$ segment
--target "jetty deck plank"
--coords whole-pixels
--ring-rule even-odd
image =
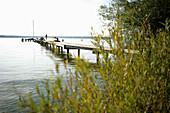
[[[72,43],[62,42],[52,42],[56,45],[64,46],[68,46],[68,48],[71,47],[79,49],[82,49],[91,50],[99,48],[93,45],[79,44]],[[109,51],[112,50],[108,47],[104,47],[104,49]]]
[[[68,46],[68,49],[70,47],[71,48],[82,49],[91,50],[95,49],[99,49],[100,48],[93,45],[79,44],[72,43],[62,42],[54,42],[52,43],[58,46]],[[139,52],[140,51],[134,50],[130,50],[129,52],[133,54],[135,54]],[[104,50],[109,51],[113,50],[112,49],[108,47],[104,47]],[[124,49],[125,52],[128,53],[128,49]]]
[[[45,42],[52,44],[56,46],[60,46],[65,48],[66,49],[82,49],[89,50],[98,49],[100,48],[94,45],[79,44],[75,43],[61,42],[55,42],[51,40],[46,40],[48,41],[42,41]],[[129,50],[128,52],[128,49],[124,49],[124,52],[129,53],[129,52],[133,54],[135,54],[139,52],[140,51],[134,50]],[[109,47],[104,47],[104,50],[109,51],[113,50]],[[37,41],[39,41],[38,39]]]

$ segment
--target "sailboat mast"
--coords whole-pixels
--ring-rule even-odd
[[[33,39],[34,37],[34,20],[32,21],[33,23]]]

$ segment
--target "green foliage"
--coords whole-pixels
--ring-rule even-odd
[[[21,103],[19,106],[28,108],[30,112],[45,112],[49,113],[54,112],[98,112],[96,113],[105,112],[168,112],[169,108],[170,108],[168,91],[170,86],[169,83],[169,63],[170,59],[169,55],[170,51],[169,49],[170,43],[169,35],[170,36],[168,20],[165,25],[165,30],[159,30],[155,36],[150,31],[150,39],[146,41],[147,36],[145,34],[143,29],[135,35],[139,42],[129,44],[128,49],[128,54],[125,50],[125,40],[123,32],[118,20],[114,28],[110,32],[110,38],[99,35],[94,33],[94,45],[101,48],[95,51],[100,53],[103,59],[100,59],[98,63],[98,67],[94,73],[92,68],[89,67],[89,62],[83,61],[78,58],[75,62],[75,73],[72,73],[67,70],[69,75],[68,82],[63,85],[62,81],[62,77],[54,79],[52,77],[50,81],[46,81],[45,92],[40,91],[37,84],[36,86],[40,101],[41,102],[37,103],[32,99],[31,93],[26,100],[22,95],[19,99]],[[109,51],[110,57],[105,53],[109,53],[103,49],[102,41],[106,41],[110,45],[111,51]],[[135,47],[138,51],[138,53],[134,54],[131,52]],[[67,59],[64,64],[67,68]]]
[[[105,22],[107,26],[112,27],[113,21],[117,20],[122,21],[123,21],[124,25],[123,23],[124,28],[128,30],[133,32],[137,30],[138,29],[142,28],[143,25],[146,31],[151,31],[154,33],[160,28],[164,28],[164,27],[160,22],[164,23],[166,19],[166,18],[170,18],[170,6],[169,8],[170,1],[168,0],[110,0],[109,4],[107,5],[102,5],[100,8],[100,14]]]

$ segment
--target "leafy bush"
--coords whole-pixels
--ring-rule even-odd
[[[40,101],[41,102],[37,103],[32,99],[31,93],[26,100],[24,97],[20,96],[20,107],[27,107],[30,112],[97,112],[168,112],[170,106],[169,101],[169,97],[168,93],[169,89],[169,72],[170,74],[169,66],[170,56],[169,58],[170,46],[169,31],[168,20],[165,26],[165,30],[159,30],[155,36],[150,32],[149,36],[151,37],[146,41],[147,35],[146,37],[143,29],[135,35],[138,40],[138,42],[131,43],[129,47],[126,46],[123,30],[119,26],[119,20],[110,33],[111,38],[105,37],[94,33],[94,40],[93,44],[101,49],[95,50],[95,51],[100,53],[103,59],[98,60],[98,68],[94,69],[97,70],[94,72],[92,67],[89,66],[89,62],[77,58],[75,66],[76,72],[72,73],[67,70],[69,75],[67,84],[63,85],[62,81],[62,77],[56,78],[51,78],[50,82],[47,79],[45,88],[47,92],[41,92],[37,84],[36,86]],[[106,52],[101,44],[101,40],[105,41],[110,45],[111,51]],[[131,53],[134,48],[139,52],[136,53]],[[107,53],[111,54],[109,58]],[[127,48],[128,52],[124,49]],[[68,62],[66,61],[66,67]]]

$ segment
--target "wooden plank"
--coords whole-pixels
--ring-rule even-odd
[[[66,48],[75,49],[75,48],[78,49],[82,49],[91,50],[99,48],[93,45],[79,44],[70,43],[62,42],[52,42],[57,45],[64,46],[65,44]],[[108,47],[104,47],[105,50],[110,50],[108,51],[112,50]]]
[[[82,49],[89,50],[98,49],[100,48],[93,45],[79,44],[72,43],[62,42],[49,42],[54,44],[55,44],[55,45],[63,47],[64,45],[64,49]],[[135,54],[139,52],[139,51],[134,50],[130,50],[129,52],[133,54]],[[113,50],[112,49],[108,47],[104,47],[104,50],[109,51]],[[128,53],[128,50],[129,49],[124,49],[125,52]]]

